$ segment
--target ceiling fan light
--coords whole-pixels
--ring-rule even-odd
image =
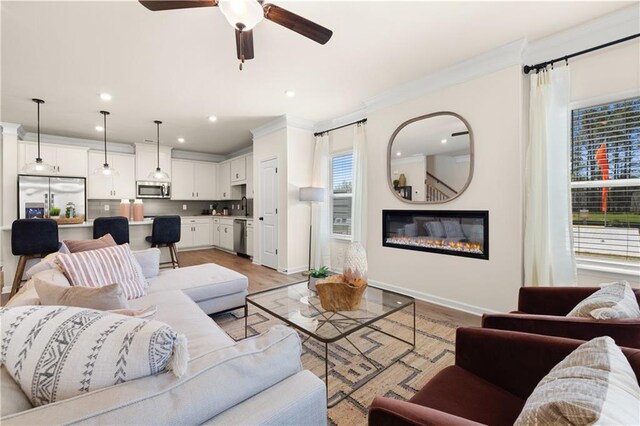
[[[260,22],[264,19],[264,12],[261,5],[255,0],[218,0],[218,5],[223,14],[232,27],[240,29],[237,24],[243,24],[242,30],[251,30]]]

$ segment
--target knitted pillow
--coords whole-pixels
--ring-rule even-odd
[[[145,296],[145,281],[140,271],[137,263],[127,244],[117,246],[70,254],[60,254],[57,259],[69,281],[75,286],[100,287],[115,283],[119,284],[123,294],[130,300]]]
[[[2,339],[1,362],[35,407],[139,378],[171,371],[179,378],[187,369],[188,355],[186,338],[162,322],[144,320],[133,317],[74,307],[48,306],[24,306],[0,309],[1,335]]]
[[[627,281],[622,281],[609,284],[592,294],[582,301],[567,314],[567,317],[591,317],[597,319],[627,319],[640,318],[640,308],[634,293]]]

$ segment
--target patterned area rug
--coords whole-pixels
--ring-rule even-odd
[[[439,371],[454,362],[454,342],[456,325],[450,322],[418,314],[416,318],[416,348],[328,411],[329,423],[335,425],[367,425],[367,409],[374,396],[386,396],[405,400],[410,398],[432,377]],[[358,385],[374,376],[376,371],[349,341],[344,339],[329,345],[329,395],[330,399],[336,395],[347,393]],[[375,330],[364,329],[356,332],[348,339],[377,365],[385,365],[396,359],[411,347]],[[410,310],[398,312],[374,324],[382,330],[406,340],[412,341],[413,314]],[[324,345],[312,339],[306,339],[306,335],[300,335],[303,342],[302,365],[324,380],[325,376]],[[213,318],[230,336],[237,340],[244,338],[244,320],[227,313]],[[271,326],[279,323],[277,319],[270,317],[264,312],[254,310],[248,315],[249,335],[264,332]]]

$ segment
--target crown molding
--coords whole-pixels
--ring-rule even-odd
[[[640,28],[640,2],[602,16],[587,22],[564,30],[546,37],[530,42],[525,51],[523,56],[525,64],[534,64],[586,49],[634,34],[638,33]]]
[[[299,129],[313,131],[315,127],[315,122],[286,114],[285,114],[255,129],[250,130],[254,139],[263,137],[274,132],[290,127],[299,128]]]
[[[249,146],[231,153],[225,156],[222,156],[224,160],[227,160],[249,154],[253,152],[253,145]]]
[[[526,40],[520,39],[458,63],[431,73],[421,78],[402,85],[365,100],[366,109],[368,113],[427,95],[427,94],[492,73],[514,65],[522,64],[522,54],[526,44]]]
[[[355,122],[367,117],[367,111],[365,107],[362,107],[358,109],[348,113],[342,116],[327,120],[322,121],[317,123],[314,129],[315,132],[322,132],[333,128],[342,126],[351,123]]]
[[[193,160],[197,161],[220,162],[225,160],[225,156],[223,155],[184,150],[172,149],[171,154],[171,158],[174,159]]]
[[[48,143],[60,145],[65,145],[96,150],[104,150],[104,141],[69,137],[46,134],[40,134],[40,141],[43,143]],[[133,145],[124,143],[114,142],[108,142],[108,147],[109,151],[114,152],[130,154],[134,153]],[[24,141],[37,142],[37,134],[32,132],[27,132],[23,139]]]
[[[0,122],[0,126],[2,134],[8,134],[17,135],[18,139],[22,139],[26,133],[25,129],[20,124],[14,123],[4,122]]]

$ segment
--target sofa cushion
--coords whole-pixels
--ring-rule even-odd
[[[20,412],[33,408],[29,400],[20,387],[9,374],[4,365],[0,365],[0,418],[11,414]]]
[[[75,286],[100,287],[115,283],[119,284],[127,299],[134,299],[144,295],[146,284],[141,271],[127,244],[123,245],[76,253],[68,255],[60,254],[57,258],[71,284]]]
[[[185,374],[179,379],[169,374],[147,377],[113,386],[3,418],[3,426],[18,424],[27,425],[51,423],[52,418],[58,424],[74,423],[115,425],[166,424],[199,424],[269,388],[301,370],[300,355],[300,341],[296,332],[283,326],[276,326],[264,334],[241,341],[236,344],[192,358]]]
[[[180,290],[150,293],[141,298],[129,301],[130,309],[142,309],[154,304],[157,308],[155,319],[166,323],[178,332],[186,336],[190,355],[193,358],[210,351],[233,345],[235,342],[209,317],[199,308],[197,304]]]
[[[200,265],[164,270],[156,277],[149,279],[149,292],[154,292],[172,290],[182,290],[196,302],[239,292],[246,291],[248,287],[248,281],[246,276],[216,264],[209,263]]]
[[[25,306],[0,310],[0,320],[2,324],[2,362],[34,406],[44,405],[138,378],[170,371],[179,376],[185,372],[188,358],[185,338],[164,323],[80,308],[53,306]]]
[[[137,261],[141,268],[143,274],[146,279],[153,278],[159,274],[160,253],[160,249],[156,248],[148,248],[150,249],[142,250],[132,251],[134,257]]]
[[[585,425],[598,424],[635,425],[640,424],[640,388],[636,376],[624,354],[610,337],[605,336],[594,339],[581,345],[558,364],[541,380],[527,400],[524,408],[514,425],[522,426],[532,424],[576,424]]]
[[[33,278],[36,291],[41,305],[48,305],[69,306],[100,310],[128,309],[127,301],[122,292],[118,284],[112,284],[100,288],[78,287],[63,287],[36,276]]]
[[[640,309],[638,302],[634,293],[627,281],[609,283],[577,304],[567,315],[567,317],[591,317],[597,319],[626,319],[631,318],[635,319],[640,318]]]
[[[425,385],[410,401],[414,403],[451,414],[483,424],[498,425],[512,425],[521,411],[525,401],[505,390],[477,376],[458,366],[449,366],[442,370]]]

